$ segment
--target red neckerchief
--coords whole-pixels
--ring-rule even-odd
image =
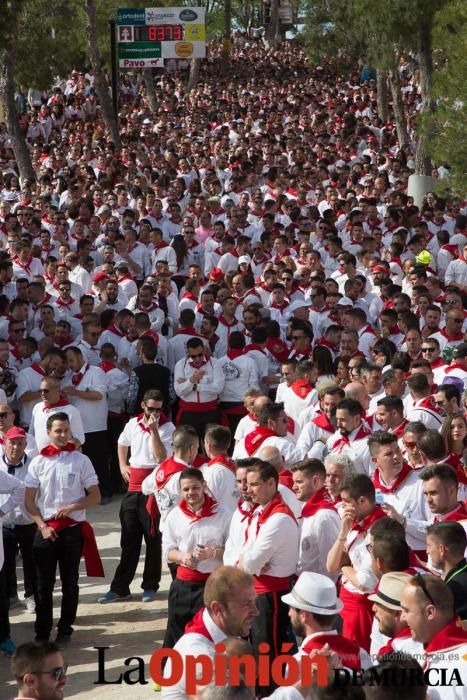
[[[268,428],[263,426],[257,426],[253,431],[246,436],[245,441],[245,450],[250,458],[260,447],[266,439],[273,436],[277,437],[276,433]]]
[[[192,336],[199,337],[197,332],[194,326],[190,326],[183,328],[176,331],[175,335],[185,334],[188,335]]]
[[[61,447],[57,447],[51,444],[47,445],[47,446],[40,450],[40,454],[47,457],[51,457],[59,455],[63,452],[71,452],[76,450],[75,444],[68,442],[65,446]]]
[[[461,332],[460,332],[451,336],[448,336],[446,332],[445,328],[439,331],[439,332],[444,338],[450,342],[451,341],[463,340],[464,336],[465,335]]]
[[[291,471],[287,469],[283,469],[279,474],[279,483],[287,488],[292,491],[293,489],[293,476]]]
[[[330,421],[326,413],[321,413],[320,415],[314,418],[311,422],[320,428],[330,433],[335,433],[335,428]]]
[[[330,634],[327,632],[320,632],[305,644],[302,649],[308,656],[314,648],[319,651],[324,644],[328,644],[331,650],[337,654],[341,660],[344,667],[357,670],[361,670],[360,651],[359,646],[351,640],[346,638],[339,634]]]
[[[456,360],[450,364],[445,370],[444,373],[447,374],[456,369],[462,369],[465,373],[465,368],[464,364],[460,361]]]
[[[74,342],[72,337],[71,336],[67,336],[64,340],[60,342],[56,341],[55,343],[58,347],[62,348],[68,345],[72,345],[73,343]]]
[[[376,489],[380,489],[382,493],[389,494],[394,494],[396,490],[405,480],[409,475],[413,473],[413,470],[404,460],[403,465],[401,470],[393,481],[390,486],[384,485],[381,481],[379,469],[377,468],[373,476],[373,482]]]
[[[360,534],[366,535],[366,533],[370,530],[372,525],[378,520],[383,517],[386,517],[386,514],[380,506],[376,505],[373,511],[369,514],[362,519],[364,520],[358,521],[354,520],[352,527],[352,531],[356,533],[356,536],[353,540],[349,545],[348,550],[355,543],[358,538]]]
[[[351,444],[348,436],[343,436],[333,444],[333,451],[336,451],[336,447],[341,449],[337,449],[337,452],[342,452],[344,446]],[[372,433],[366,429],[362,423],[355,437],[352,442],[363,439]]]
[[[125,335],[126,334],[114,325],[116,324],[110,324],[107,328],[106,330],[118,336],[119,337],[124,337]]]
[[[408,420],[404,419],[402,423],[396,428],[392,431],[398,438],[402,438],[403,433],[406,425],[408,424]]]
[[[188,292],[184,292],[184,293],[181,297],[180,301],[184,299],[188,299],[198,302],[198,299],[192,293]]]
[[[231,322],[228,322],[225,318],[223,314],[222,313],[219,317],[219,323],[222,323],[223,325],[228,327],[231,328],[236,325],[238,324],[238,323],[237,319],[233,318],[235,319]]]
[[[145,416],[144,412],[137,415],[137,424],[143,432],[150,433],[150,429],[144,421]],[[160,427],[169,422],[167,417],[163,413],[159,413],[158,426]]]
[[[90,365],[86,363],[84,366],[84,369],[83,369],[77,373],[73,374],[72,379],[72,385],[75,387],[79,384],[88,370]]]
[[[281,314],[282,315],[285,310],[289,307],[289,302],[288,302],[285,301],[280,304],[276,303],[271,304],[271,308],[273,308],[279,310]]]
[[[32,363],[31,365],[31,369],[32,369],[36,372],[42,376],[46,376],[46,373],[44,369],[37,363]]]
[[[244,350],[242,349],[229,349],[227,352],[227,356],[230,360],[234,360],[239,357],[244,355]]]
[[[334,506],[329,499],[327,492],[324,487],[323,487],[311,496],[304,506],[301,513],[301,517],[311,517],[321,510],[330,510],[337,512]]]
[[[459,483],[462,483],[463,485],[467,485],[467,473],[463,461],[459,455],[455,453],[450,453],[448,456],[439,461],[439,463],[447,464],[451,466],[455,469],[458,479]]]
[[[467,506],[463,503],[459,503],[458,507],[450,513],[444,516],[434,518],[434,522],[440,522],[449,521],[460,522],[467,519]]]
[[[61,398],[60,400],[54,403],[45,405],[45,403],[43,407],[43,412],[49,411],[48,410],[70,405],[68,401],[65,399]]]
[[[428,409],[432,411],[438,415],[440,414],[434,402],[433,396],[430,395],[414,403],[414,408],[424,408]]]
[[[337,352],[337,349],[335,345],[329,341],[324,338],[320,338],[316,343],[316,346],[323,346],[327,348],[333,353]]]
[[[181,511],[190,519],[191,517],[190,524],[194,523],[204,518],[211,517],[217,513],[218,502],[209,496],[210,495],[204,494],[204,502],[201,509],[196,513],[189,508],[185,500],[182,499],[178,505]]]
[[[75,301],[71,296],[69,302],[66,302],[60,298],[56,298],[58,299],[55,301],[55,304],[61,307],[65,307],[69,309],[75,302]]]
[[[284,501],[282,497],[279,493],[276,493],[272,500],[269,502],[259,515],[257,520],[256,531],[257,536],[262,525],[273,515],[277,513],[282,513],[288,515],[296,522],[294,514]]]
[[[243,352],[246,354],[251,351],[255,350],[260,352],[264,355],[266,355],[264,348],[260,345],[256,343],[251,343],[247,345],[246,345]]]
[[[268,338],[266,342],[266,347],[278,362],[283,362],[288,359],[289,349],[285,342],[278,338]]]
[[[162,241],[155,246],[154,247],[154,251],[159,250],[169,246],[169,244],[164,241]],[[162,216],[161,218],[163,218]]]
[[[31,255],[25,263],[21,262],[18,256],[15,256],[12,261],[17,265],[27,272],[31,274],[31,268],[30,266],[32,262],[32,257]]]
[[[292,391],[301,399],[306,399],[309,394],[313,391],[313,385],[306,380],[301,379],[297,379],[292,383],[291,387]]]
[[[392,643],[394,639],[407,639],[411,638],[411,632],[408,626],[404,628],[392,638],[391,638],[387,644],[380,648],[377,654],[377,658],[379,658],[385,654],[390,653],[394,653],[394,649]]]
[[[106,373],[107,373],[113,369],[114,369],[118,366],[113,362],[109,361],[102,361],[99,365],[100,368]]]
[[[159,491],[163,488],[170,478],[173,475],[181,472],[188,467],[186,464],[178,462],[175,458],[171,457],[162,462],[158,468],[156,472],[156,487]]]
[[[431,365],[432,369],[436,369],[438,368],[446,365],[445,361],[444,361],[441,357],[436,360],[432,362],[431,361]]]
[[[423,645],[426,653],[431,654],[437,652],[450,650],[462,645],[465,645],[467,641],[467,633],[463,630],[461,621],[457,618],[456,620],[447,625],[431,639],[428,643]]]
[[[229,469],[233,474],[236,474],[236,466],[234,461],[230,459],[227,454],[221,454],[215,456],[208,461],[207,464],[208,467],[218,464],[222,465]]]
[[[36,311],[43,306],[47,304],[50,300],[52,298],[50,294],[46,293],[42,301],[35,305],[33,303],[32,307],[34,311]]]
[[[214,644],[214,641],[211,635],[207,629],[203,619],[203,615],[206,609],[207,608],[201,608],[196,614],[192,620],[186,624],[185,629],[185,634],[193,633],[203,636]]]
[[[129,274],[126,274],[118,279],[117,282],[119,284],[125,281],[133,281],[133,277]]]

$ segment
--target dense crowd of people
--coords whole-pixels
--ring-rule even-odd
[[[219,74],[219,49],[212,45],[197,86],[188,93],[183,77],[162,73],[156,77],[157,112],[152,112],[142,76],[126,73],[120,87],[120,152],[106,133],[90,72],[74,72],[37,97],[17,91],[19,117],[37,179],[20,179],[6,127],[0,126],[0,509],[3,539],[0,579],[0,650],[14,654],[8,607],[23,604],[35,615],[35,643],[22,647],[13,665],[23,697],[36,697],[43,676],[63,694],[66,670],[59,650],[70,643],[78,606],[79,562],[83,554],[88,575],[105,576],[86,509],[120,498],[121,558],[107,592],[98,599],[104,605],[128,600],[145,540],[142,604],[156,600],[164,561],[172,573],[164,647],[214,656],[214,644],[227,640],[235,654],[246,652],[237,638],[248,638],[254,653],[266,642],[271,663],[289,643],[299,657],[323,649],[343,669],[365,670],[403,652],[420,669],[444,670],[442,687],[430,688],[430,698],[460,699],[464,694],[467,604],[467,472],[467,209],[463,201],[428,194],[419,208],[407,193],[409,175],[414,172],[414,140],[399,147],[394,121],[383,122],[377,115],[375,83],[343,78],[332,63],[312,66],[296,42],[267,51],[261,42],[236,37],[228,75]],[[408,58],[399,69],[410,139],[420,99],[417,69]],[[256,689],[260,697],[291,698],[309,696],[303,687],[277,689],[272,684]],[[57,564],[63,589],[55,644],[48,642],[54,626],[52,600]],[[162,698],[187,698],[184,680],[162,690]],[[22,557],[25,601],[19,600],[16,570],[18,549]],[[202,697],[218,697],[207,687]]]

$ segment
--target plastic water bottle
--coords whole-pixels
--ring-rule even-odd
[[[375,492],[375,500],[376,504],[380,506],[384,505],[384,495],[381,489],[376,489]]]

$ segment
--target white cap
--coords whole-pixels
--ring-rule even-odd
[[[310,307],[312,304],[311,300],[294,300],[289,306],[289,307],[288,311],[291,313],[295,312],[297,309],[306,307]]]
[[[324,615],[333,615],[339,613],[343,607],[343,603],[338,599],[336,587],[332,580],[328,577],[317,573],[309,572],[303,572],[299,577],[290,593],[281,597],[281,600],[287,605],[296,609]]]
[[[243,263],[250,265],[252,261],[251,257],[248,255],[243,255],[239,257],[238,262],[239,265]]]
[[[337,303],[337,306],[354,306],[354,302],[352,302],[349,298],[344,296],[341,300],[340,298]]]

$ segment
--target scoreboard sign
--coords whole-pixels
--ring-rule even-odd
[[[199,7],[158,7],[160,8],[118,9],[116,21],[118,59],[120,68],[149,67],[163,67],[164,59],[175,58],[202,58],[206,56],[205,31],[205,8]]]

